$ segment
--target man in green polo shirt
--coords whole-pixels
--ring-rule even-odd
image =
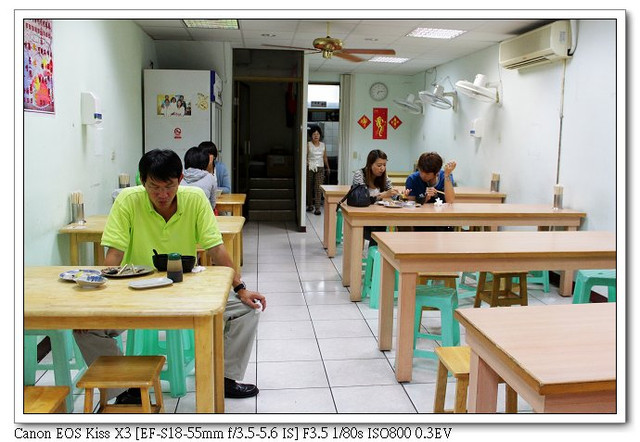
[[[210,204],[202,190],[196,187],[178,186],[182,178],[182,162],[174,151],[157,149],[146,153],[139,162],[139,169],[142,186],[126,188],[118,195],[110,212],[100,244],[108,248],[105,262],[106,266],[118,266],[126,263],[153,266],[152,258],[153,248],[162,253],[176,252],[185,255],[196,255],[196,248],[198,244],[205,249],[214,264],[234,268],[233,263],[223,244],[223,240]],[[225,397],[238,398],[251,397],[258,394],[258,388],[254,385],[236,382],[244,377],[255,337],[259,316],[255,310],[266,308],[266,299],[260,293],[248,290],[237,271],[232,282],[236,296],[230,296],[224,313],[225,325]],[[74,330],[74,336],[88,366],[100,355],[122,355],[114,338],[124,330]],[[140,403],[140,389],[119,390],[109,389],[109,398],[116,396],[116,404]]]

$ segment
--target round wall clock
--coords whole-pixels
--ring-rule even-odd
[[[379,101],[383,100],[387,97],[388,93],[388,88],[384,83],[380,82],[375,82],[377,83],[372,84],[369,91],[370,95],[373,100]]]

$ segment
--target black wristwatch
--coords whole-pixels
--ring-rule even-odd
[[[245,289],[246,290],[247,288],[245,283],[243,282],[241,282],[241,283],[234,287],[233,289],[235,293],[237,293],[241,290]]]

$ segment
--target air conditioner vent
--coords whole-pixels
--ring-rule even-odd
[[[499,47],[499,61],[501,66],[507,69],[519,69],[552,62],[571,57],[568,55],[571,45],[571,30],[569,20],[562,20],[554,22],[501,43]]]

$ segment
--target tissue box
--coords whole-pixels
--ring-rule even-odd
[[[267,178],[286,178],[293,177],[293,156],[289,155],[267,155]]]

